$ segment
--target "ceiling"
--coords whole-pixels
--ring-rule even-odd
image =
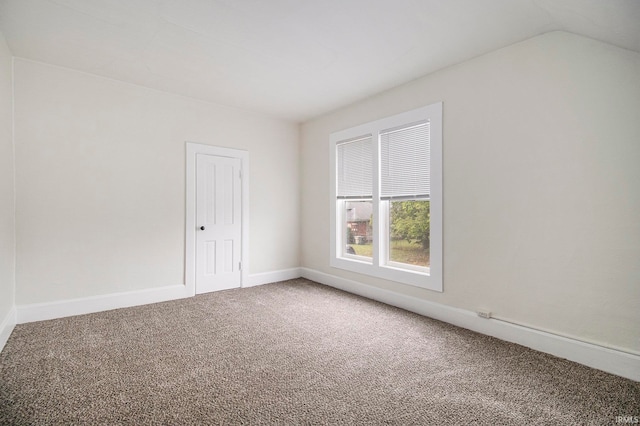
[[[401,84],[442,68],[549,31],[564,30],[640,52],[640,0],[0,0],[0,29],[15,56],[79,70],[152,88],[255,111],[294,121],[303,121]]]

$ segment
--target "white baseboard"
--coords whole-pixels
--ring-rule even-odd
[[[167,301],[194,296],[193,292],[184,285],[173,286],[118,293],[67,300],[17,306],[17,323],[19,324],[98,312]],[[242,287],[249,287],[301,277],[301,272],[299,268],[289,269],[250,275]]]
[[[0,350],[1,352],[5,345],[17,323],[16,309],[14,305],[9,311],[0,324]]]
[[[436,303],[367,285],[307,268],[292,268],[283,270],[250,275],[242,287],[248,287],[303,277],[327,285],[458,326],[547,353],[640,382],[640,356],[612,349],[493,319],[482,319],[473,312]],[[3,348],[16,324],[59,318],[166,301],[193,296],[184,285],[174,286],[45,303],[17,306],[10,311],[0,324],[0,350]]]
[[[293,268],[289,269],[268,272],[249,275],[247,280],[243,283],[242,287],[251,287],[271,283],[299,278],[301,277],[301,272],[300,268]]]
[[[497,320],[480,318],[473,312],[436,303],[364,284],[307,268],[300,268],[304,278],[388,304],[425,316],[521,345],[562,358],[640,382],[640,356],[608,348]]]
[[[172,286],[118,293],[74,299],[17,306],[17,323],[19,324],[86,314],[104,311],[161,302],[193,296],[192,292],[183,285]]]

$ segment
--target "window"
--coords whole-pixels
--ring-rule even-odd
[[[331,242],[331,266],[442,292],[442,104],[438,103],[334,133],[330,136],[332,185]]]

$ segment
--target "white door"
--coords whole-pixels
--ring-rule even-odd
[[[197,154],[196,175],[196,294],[240,287],[241,281],[241,233],[242,229],[241,216],[241,160],[237,158],[222,157],[202,154]]]

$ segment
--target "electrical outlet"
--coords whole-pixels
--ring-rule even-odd
[[[493,316],[489,310],[481,309],[477,311],[478,316],[482,318],[489,319]]]

